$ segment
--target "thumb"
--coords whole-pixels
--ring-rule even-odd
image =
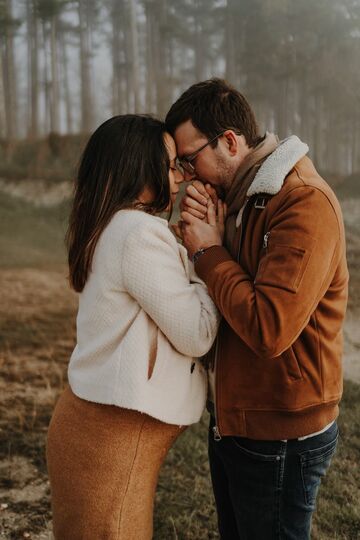
[[[208,223],[212,226],[216,226],[216,214],[215,205],[212,203],[211,202],[208,206],[207,213]]]
[[[212,185],[208,183],[205,185],[205,189],[214,204],[217,205],[218,200],[218,196],[216,191]]]
[[[180,220],[177,224],[173,224],[172,223],[171,228],[175,234],[179,239],[183,240],[183,236],[180,224],[181,223]]]

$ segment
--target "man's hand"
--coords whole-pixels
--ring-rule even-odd
[[[215,189],[209,184],[204,184],[198,180],[196,180],[186,188],[187,195],[184,196],[180,204],[180,210],[189,214],[209,224],[209,208],[211,218],[214,222],[212,214],[215,212],[215,219],[214,226],[217,223],[221,238],[223,241],[225,226],[226,210],[226,206],[218,197]],[[171,225],[172,230],[180,240],[184,241],[183,231],[185,224],[184,220],[179,220],[177,224]],[[217,216],[215,210],[217,207]]]
[[[207,208],[209,201],[212,201],[216,208],[218,199],[216,191],[210,184],[203,184],[200,180],[196,180],[186,187],[186,194],[183,198],[180,204],[180,210],[185,211],[200,219],[205,219],[207,215]]]
[[[222,216],[222,223],[218,225],[216,218],[216,213],[215,206],[211,201],[207,209],[207,222],[194,216],[189,212],[185,211],[181,212],[182,224],[180,227],[182,235],[183,242],[188,252],[190,259],[198,251],[201,249],[210,247],[216,245],[222,246],[222,238],[220,230],[220,227],[224,228],[224,218],[225,214],[223,204],[219,199],[218,204],[218,214]]]

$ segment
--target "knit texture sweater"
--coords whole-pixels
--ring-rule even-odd
[[[137,210],[122,210],[117,212],[102,234],[95,250],[91,271],[84,289],[80,295],[77,322],[77,343],[70,360],[68,375],[71,388],[77,396],[90,401],[118,406],[143,412],[170,424],[188,425],[199,420],[205,405],[207,386],[206,374],[198,358],[208,352],[215,338],[219,322],[218,312],[209,296],[205,285],[196,275],[184,247],[179,244],[169,229],[167,220]]]

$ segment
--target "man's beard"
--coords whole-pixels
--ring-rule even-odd
[[[216,161],[216,167],[218,175],[219,181],[217,186],[214,186],[216,190],[218,187],[220,191],[217,190],[219,196],[223,199],[230,188],[233,181],[235,177],[236,171],[233,171],[229,164],[225,161],[221,155],[218,155]]]

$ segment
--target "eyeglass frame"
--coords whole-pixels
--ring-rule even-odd
[[[226,130],[225,130],[220,133],[210,140],[208,141],[197,150],[188,156],[181,158],[177,158],[177,160],[178,164],[182,167],[184,171],[188,172],[189,174],[193,174],[195,171],[195,167],[191,163],[204,148],[213,142],[224,134]]]

